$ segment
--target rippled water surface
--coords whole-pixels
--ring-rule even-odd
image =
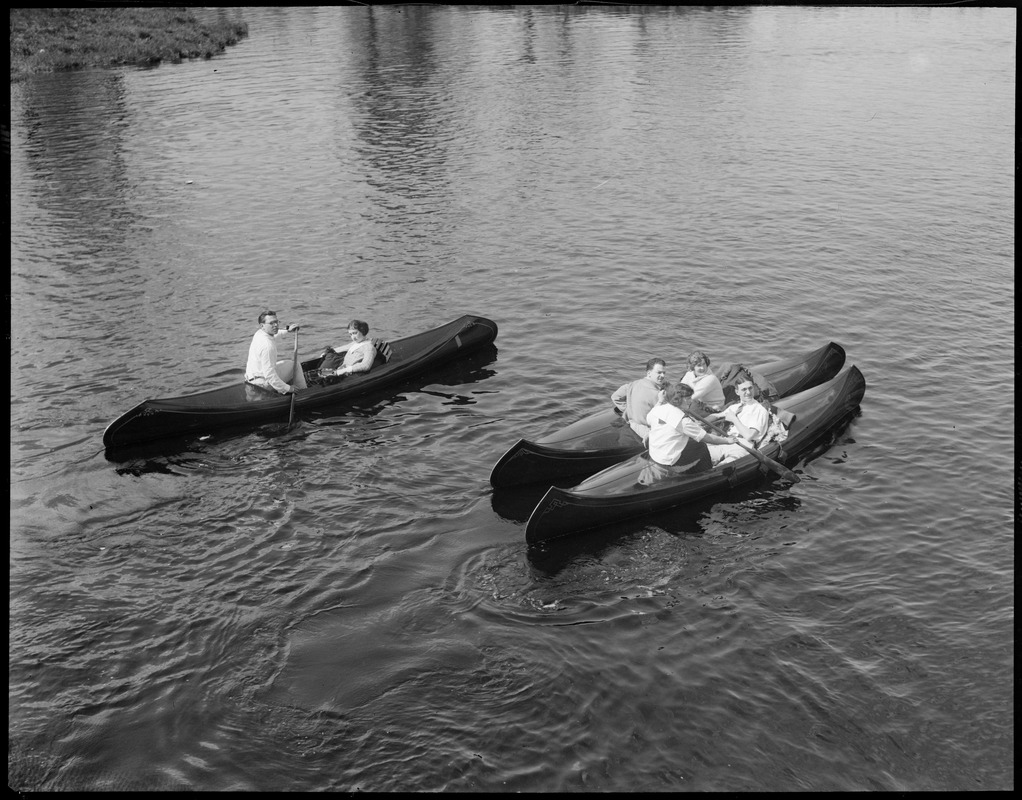
[[[20,790],[984,790],[1013,788],[1013,694],[1015,10],[991,8],[396,7],[232,9],[249,23],[250,37],[214,60],[43,76],[11,87],[11,456],[9,785]],[[861,413],[789,488],[767,482],[714,501],[580,536],[543,555],[526,551],[523,524],[543,488],[493,494],[489,468],[519,436],[539,437],[598,406],[657,353],[677,378],[689,350],[753,364],[811,349],[837,340],[868,380]],[[299,347],[309,355],[342,339],[349,318],[368,318],[375,335],[399,337],[475,312],[499,323],[496,348],[357,406],[309,413],[291,433],[275,425],[113,459],[101,450],[103,427],[138,401],[238,381],[260,309],[302,324]]]

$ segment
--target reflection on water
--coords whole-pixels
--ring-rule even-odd
[[[491,494],[491,504],[494,512],[501,517],[509,521],[523,523],[527,521],[533,509],[548,489],[548,485],[544,483],[537,483],[503,489],[493,490]],[[559,483],[567,485],[560,488],[567,488],[577,483],[577,479],[566,479]]]
[[[661,530],[672,535],[686,537],[712,535],[744,535],[750,528],[759,530],[771,528],[800,507],[801,499],[782,489],[751,484],[665,511],[529,546],[527,552],[529,562],[537,572],[546,575],[555,575],[578,558],[598,558],[609,549],[620,546],[622,540],[651,529]]]
[[[1012,785],[1013,405],[1014,183],[1015,9],[352,6],[244,8],[250,37],[220,57],[145,70],[99,70],[41,77],[11,88],[11,551],[9,783],[19,790],[192,790],[719,791],[1003,789]],[[856,425],[799,467],[804,481],[785,489],[769,482],[528,552],[523,527],[538,495],[491,492],[486,474],[516,439],[557,430],[594,408],[656,352],[744,353],[755,364],[807,349],[823,338],[842,342],[871,385]],[[290,433],[271,426],[107,461],[100,448],[104,426],[145,397],[174,397],[238,378],[257,313],[268,306],[326,345],[355,317],[385,338],[479,312],[501,324],[500,351],[359,403],[308,413]],[[966,393],[925,393],[978,359]]]
[[[855,443],[849,430],[855,420],[862,416],[862,407],[856,407],[833,426],[825,431],[809,448],[799,456],[798,463],[804,465],[809,463],[827,453],[836,445],[844,443]],[[831,455],[831,463],[843,463],[844,459]],[[778,460],[786,461],[782,444],[782,448],[778,456]]]

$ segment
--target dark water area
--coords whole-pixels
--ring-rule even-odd
[[[998,8],[396,7],[242,8],[251,35],[218,58],[144,70],[103,70],[39,76],[11,87],[11,453],[9,786],[19,790],[504,791],[1005,790],[1013,788],[1013,538],[1017,485],[1014,437],[1015,10]],[[658,353],[676,379],[690,350],[756,364],[806,351],[836,340],[868,382],[859,413],[785,485],[769,480],[685,508],[600,529],[538,553],[525,547],[525,520],[542,487],[494,493],[488,471],[517,438],[542,436],[596,408]],[[395,339],[473,312],[501,326],[494,348],[381,396],[304,415],[292,431],[273,424],[109,457],[100,444],[105,425],[138,402],[238,381],[260,309],[300,324],[303,357],[342,340],[348,319],[368,319],[372,335]]]

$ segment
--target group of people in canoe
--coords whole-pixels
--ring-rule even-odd
[[[742,374],[735,385],[738,401],[727,406],[724,385],[710,369],[710,359],[703,351],[695,351],[687,359],[688,370],[680,380],[672,383],[667,380],[666,362],[661,358],[652,358],[647,362],[645,376],[620,386],[610,398],[632,430],[642,439],[652,461],[663,467],[673,467],[675,472],[701,472],[745,455],[747,447],[757,447],[765,438],[771,426],[771,413],[757,398],[757,385],[747,373]],[[727,425],[724,436],[707,430],[698,420],[710,423],[724,421]]]
[[[297,359],[277,359],[277,339],[287,333],[298,333],[299,325],[288,325],[281,331],[278,315],[270,309],[260,313],[258,318],[259,328],[253,336],[249,349],[244,378],[248,383],[283,394],[288,394],[308,388],[310,382],[319,383],[370,370],[376,358],[376,347],[368,337],[369,327],[367,323],[356,319],[347,324],[347,332],[351,340],[349,345],[326,346],[323,351],[323,358],[316,374],[307,374],[300,368],[295,370]]]
[[[687,358],[687,372],[677,382],[668,383],[665,359],[657,357],[648,360],[644,377],[622,385],[610,397],[630,427],[648,449],[651,460],[662,467],[673,467],[675,472],[700,472],[743,456],[747,448],[756,447],[765,439],[771,424],[771,412],[757,400],[757,385],[746,372],[735,385],[738,400],[728,406],[723,382],[710,369],[710,359],[704,352],[696,350]],[[318,370],[314,374],[295,369],[298,359],[277,359],[277,339],[285,334],[299,331],[299,325],[287,325],[282,331],[277,313],[268,309],[258,316],[259,327],[251,340],[244,379],[249,383],[284,395],[349,375],[368,371],[373,365],[377,352],[375,344],[368,338],[369,325],[361,320],[352,320],[347,328],[351,344],[326,347]],[[722,420],[728,425],[724,435],[710,431],[705,424]]]

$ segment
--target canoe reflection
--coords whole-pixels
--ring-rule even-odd
[[[527,547],[527,560],[532,570],[539,575],[550,577],[579,559],[600,559],[610,550],[628,545],[628,540],[645,532],[697,539],[709,536],[738,536],[773,528],[772,519],[782,520],[797,512],[802,503],[800,498],[784,490],[767,487],[756,489],[744,486],[670,510],[588,531],[580,535],[555,539]]]

